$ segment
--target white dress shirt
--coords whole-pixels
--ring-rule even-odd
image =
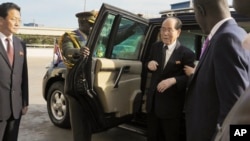
[[[176,46],[176,40],[175,42],[169,45],[165,45],[165,43],[163,47],[166,46],[168,46],[168,49],[166,50],[166,54],[164,66],[165,67],[174,50]]]
[[[14,47],[13,44],[12,34],[10,37],[6,37],[3,33],[0,32],[0,38],[5,50],[7,51],[7,45],[6,38],[9,38],[10,40],[11,46]]]

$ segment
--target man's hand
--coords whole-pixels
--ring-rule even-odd
[[[176,80],[173,76],[173,78],[169,78],[161,81],[157,86],[157,88],[158,92],[162,93],[167,89],[171,87],[172,85],[176,84]]]
[[[191,67],[187,65],[185,65],[183,71],[184,69],[184,71],[187,76],[192,76],[190,75],[194,74],[195,68]]]
[[[89,56],[90,52],[88,47],[84,46],[85,47],[81,47],[80,50],[81,55],[86,58],[87,57]]]
[[[155,61],[153,60],[149,62],[148,65],[148,69],[152,71],[156,71],[158,66],[158,63]]]
[[[248,33],[248,34],[244,39],[242,44],[243,48],[250,50],[250,33]]]

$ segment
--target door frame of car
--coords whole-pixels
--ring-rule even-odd
[[[113,39],[115,39],[117,30],[118,30],[120,22],[124,18],[142,25],[145,27],[145,35],[148,25],[148,20],[138,15],[104,3],[101,7],[99,12],[95,23],[88,40],[86,46],[90,48],[90,56],[86,66],[88,66],[86,73],[87,78],[88,82],[88,86],[96,93],[102,106],[103,107],[99,107],[103,110],[105,116],[110,116],[111,115],[116,118],[123,118],[132,115],[137,112],[140,108],[142,100],[141,81],[142,63],[140,59],[141,52],[139,51],[136,57],[130,60],[126,59],[116,58],[112,57],[112,52],[114,48],[114,43]],[[115,15],[115,20],[108,38],[109,38],[105,54],[101,57],[96,57],[96,45],[98,41],[99,36],[104,27],[104,23],[108,15]],[[137,47],[141,49],[143,45],[142,44]],[[131,118],[125,118],[129,120]]]

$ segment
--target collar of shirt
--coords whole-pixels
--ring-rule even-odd
[[[172,54],[176,46],[177,42],[175,40],[175,42],[169,45],[166,45],[168,46],[168,50],[166,50],[166,53],[164,67],[165,67],[170,58],[170,57]],[[166,46],[165,44],[163,45]]]
[[[0,38],[3,45],[5,49],[6,50],[7,50],[7,46],[5,38],[6,40],[7,37],[1,32],[0,33]],[[12,46],[13,44],[13,35],[9,36],[8,38],[10,38]]]
[[[212,29],[209,35],[208,36],[208,37],[210,41],[213,36],[221,26],[222,24],[231,19],[234,19],[231,17],[227,17],[229,18],[226,18],[218,22]]]
[[[175,41],[175,42],[169,45],[164,44],[164,46],[168,46],[168,50],[166,50],[172,52],[174,49],[176,45],[177,41]]]

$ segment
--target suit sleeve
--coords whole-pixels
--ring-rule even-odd
[[[147,70],[151,72],[148,68],[149,67],[147,67],[149,62],[153,60],[157,61],[160,53],[162,52],[157,52],[158,47],[160,44],[161,43],[157,42],[155,43],[154,43],[150,49],[149,55],[146,59],[145,68],[146,66]]]
[[[186,65],[193,67],[194,67],[195,55],[191,50],[185,47],[184,48],[182,61],[183,67]],[[176,81],[177,88],[180,89],[185,89],[187,85],[188,80],[188,76],[185,73],[183,69],[182,72],[183,70],[183,75],[177,76],[175,77]]]
[[[29,105],[29,95],[28,80],[28,73],[27,58],[27,54],[26,47],[25,43],[22,42],[22,46],[24,51],[24,58],[23,69],[22,73],[23,71],[22,78],[22,99],[23,101],[22,106],[24,107]]]

